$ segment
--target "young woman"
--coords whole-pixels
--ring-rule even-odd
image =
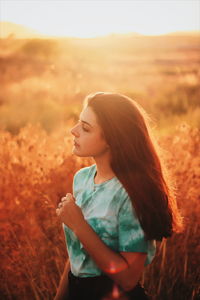
[[[81,169],[75,174],[73,184],[73,195],[69,194],[62,198],[56,212],[62,223],[65,235],[69,259],[66,265],[55,299],[77,300],[82,299],[92,300],[117,299],[150,299],[139,281],[145,266],[151,263],[156,253],[156,242],[171,236],[175,232],[182,231],[182,219],[177,208],[174,193],[165,169],[158,154],[158,150],[150,130],[148,114],[135,101],[124,95],[106,92],[99,92],[86,97],[79,121],[71,130],[74,140],[73,154],[82,157],[93,157],[95,164]]]

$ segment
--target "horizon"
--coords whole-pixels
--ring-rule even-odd
[[[169,32],[161,34],[142,34],[138,32],[127,32],[123,33],[115,32],[111,32],[100,35],[89,37],[72,36],[68,35],[58,36],[48,35],[44,35],[40,32],[39,32],[34,29],[24,25],[11,22],[4,21],[0,21],[0,38],[8,38],[13,35],[14,38],[34,38],[32,37],[39,38],[55,38],[59,39],[66,38],[89,39],[102,38],[112,36],[133,36],[150,37],[159,36],[180,35],[200,35],[200,30],[193,30],[177,31]],[[11,26],[13,30],[12,30],[8,28],[7,33],[4,27],[4,29],[3,30],[3,26]],[[13,32],[14,28],[14,26],[16,31]]]

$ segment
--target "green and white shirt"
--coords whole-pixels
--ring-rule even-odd
[[[76,204],[81,208],[85,219],[106,245],[116,252],[124,251],[129,252],[143,252],[148,254],[145,262],[145,266],[151,263],[156,253],[156,241],[154,240],[149,241],[145,239],[143,230],[132,206],[131,200],[122,184],[116,177],[99,184],[94,184],[94,177],[96,173],[96,164],[91,165],[93,166],[82,168],[75,174],[73,182],[73,194],[76,200]],[[75,276],[82,277],[91,277],[103,274],[103,271],[97,266],[95,262],[86,251],[81,243],[71,229],[63,223],[64,234],[70,262],[71,271]]]

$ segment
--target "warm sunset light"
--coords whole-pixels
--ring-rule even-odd
[[[147,0],[139,1],[45,1],[41,0],[35,1],[1,0],[1,21],[11,22],[25,26],[43,35],[58,36],[92,37],[115,33],[126,33],[133,32],[146,35],[157,35],[179,31],[200,30],[200,19],[199,21],[200,2],[194,0],[188,1],[169,1],[161,0],[151,1]],[[5,28],[2,24],[1,35],[4,35]]]
[[[32,300],[61,299],[125,300],[134,299],[199,300],[199,248],[200,232],[198,224],[200,212],[199,192],[200,180],[200,0],[72,0],[0,0],[0,201],[0,241],[1,245],[0,290],[0,299]],[[83,120],[90,125],[78,121],[86,105]],[[73,201],[66,201],[66,194],[73,194]]]

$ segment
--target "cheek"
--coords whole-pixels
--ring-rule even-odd
[[[105,141],[102,137],[98,135],[93,135],[95,136],[90,136],[92,137],[88,139],[88,144],[87,144],[90,149],[96,152],[100,152],[106,148],[107,146],[106,142]]]

